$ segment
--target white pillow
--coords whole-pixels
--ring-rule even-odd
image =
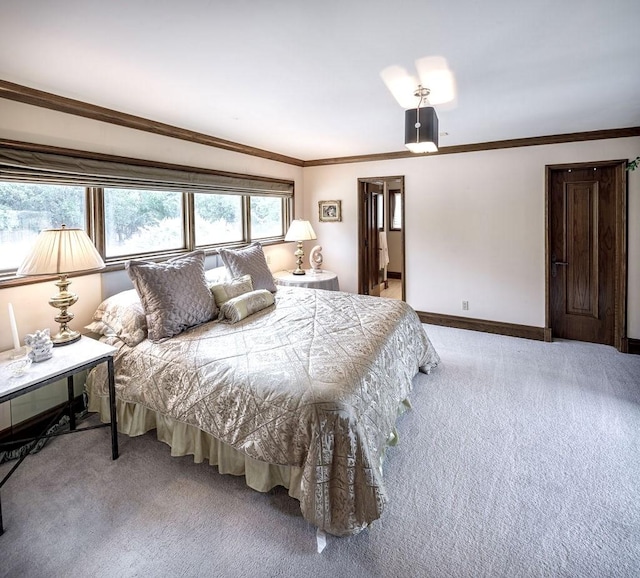
[[[205,271],[205,279],[209,285],[223,283],[228,281],[231,279],[228,274],[227,268],[224,265],[222,266],[211,269]]]

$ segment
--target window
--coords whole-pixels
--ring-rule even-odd
[[[185,244],[183,230],[183,193],[160,191],[144,191],[124,189],[113,189],[105,188],[104,192],[105,238],[105,258],[110,258],[143,253],[153,253],[184,248]]]
[[[208,194],[195,193],[194,197],[195,219],[195,243],[198,247],[221,244],[235,243],[244,240],[243,215],[242,207],[243,203],[242,196],[236,195]]]
[[[276,197],[252,196],[250,200],[251,234],[252,239],[263,239],[273,237],[278,237],[284,235],[283,202],[281,198]]]
[[[63,224],[70,228],[85,228],[86,196],[84,187],[21,183],[0,181],[0,272],[12,271],[18,268],[41,230],[49,228],[58,228]]]
[[[393,231],[398,231],[402,229],[402,196],[400,190],[389,190],[390,218],[389,229]]]
[[[65,224],[69,227],[85,228],[106,262],[117,265],[129,257],[156,258],[200,248],[211,251],[220,246],[246,244],[256,240],[266,243],[282,241],[293,214],[294,183],[290,181],[117,157],[25,143],[12,143],[0,141],[0,281],[11,279],[40,230]]]

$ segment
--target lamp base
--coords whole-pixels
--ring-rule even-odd
[[[49,299],[49,303],[52,307],[60,309],[60,314],[53,319],[60,324],[59,332],[51,337],[54,347],[70,344],[80,339],[81,335],[78,331],[73,330],[68,327],[68,323],[75,317],[72,313],[68,312],[68,308],[77,302],[79,296],[68,291],[68,286],[72,283],[68,280],[67,275],[61,274],[59,279],[55,284],[59,289],[59,293]]]
[[[66,345],[73,343],[77,341],[81,338],[81,334],[77,331],[65,327],[60,330],[57,334],[51,337],[51,341],[53,342],[53,346],[56,347]]]
[[[297,241],[297,248],[293,255],[296,257],[296,269],[291,273],[294,275],[304,275],[306,274],[302,267],[303,260],[304,256],[304,253],[302,241]]]

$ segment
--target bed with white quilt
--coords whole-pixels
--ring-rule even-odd
[[[395,420],[407,405],[414,377],[418,371],[428,373],[440,361],[415,312],[405,302],[340,292],[273,285],[260,245],[221,254],[228,278],[211,281],[204,273],[204,254],[196,252],[162,264],[131,261],[128,269],[135,288],[107,298],[99,307],[89,328],[118,349],[114,359],[119,432],[136,437],[156,428],[158,438],[171,446],[172,455],[193,455],[197,463],[206,460],[221,472],[244,476],[249,487],[263,492],[281,484],[299,501],[304,518],[316,527],[334,535],[353,535],[380,517],[389,493],[384,488],[382,463],[386,447],[396,441]],[[87,384],[90,411],[97,411],[105,422],[110,419],[106,372],[101,365],[90,373]]]

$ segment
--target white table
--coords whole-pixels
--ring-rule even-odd
[[[294,286],[328,290],[339,291],[339,283],[337,274],[331,271],[323,270],[319,274],[310,269],[305,269],[305,275],[295,275],[289,271],[281,271],[274,273],[274,280],[277,285],[288,286]]]
[[[118,449],[115,386],[113,366],[113,357],[117,348],[87,337],[83,337],[78,341],[66,346],[54,347],[53,355],[50,359],[37,363],[33,363],[23,374],[15,376],[8,369],[9,364],[14,361],[11,357],[12,351],[0,353],[0,404],[60,380],[67,378],[68,394],[68,405],[45,429],[39,437],[29,440],[34,446],[42,439],[47,438],[46,432],[68,410],[71,428],[67,433],[74,433],[104,427],[111,427],[112,460],[118,459]],[[107,424],[102,424],[76,429],[73,406],[73,376],[81,371],[90,369],[104,362],[107,364],[111,421]],[[0,489],[11,476],[29,453],[28,452],[20,458],[9,472],[0,482]],[[1,501],[0,502],[0,536],[3,532]]]

